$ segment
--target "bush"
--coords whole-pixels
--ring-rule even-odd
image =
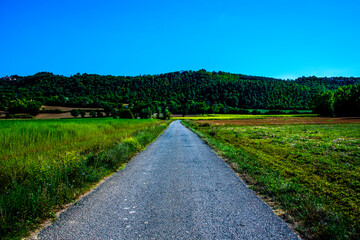
[[[111,116],[115,119],[117,119],[118,115],[118,112],[114,109],[112,109],[111,114]]]
[[[151,109],[149,108],[144,108],[146,109],[142,109],[140,113],[140,117],[144,119],[148,119],[151,118]]]
[[[86,114],[85,110],[80,110],[79,112],[81,117],[84,118],[85,118]]]
[[[71,114],[74,118],[78,117],[80,113],[78,109],[72,109],[70,112]]]
[[[89,114],[91,116],[89,117],[95,118],[96,116],[96,112],[93,110],[91,110]]]
[[[281,110],[276,109],[274,110],[270,110],[265,113],[265,114],[269,115],[284,114],[285,112]]]
[[[118,116],[119,114],[119,118],[128,119],[133,119],[134,117],[134,116],[131,110],[129,109],[122,109],[121,111],[120,109]]]
[[[104,110],[106,117],[109,117],[111,114],[113,110],[113,107],[108,105],[106,105],[105,107],[104,105]]]
[[[288,113],[291,114],[301,114],[301,112],[298,112],[300,111],[293,109],[295,110],[292,110]]]
[[[99,110],[96,112],[96,116],[99,117],[103,117],[104,116],[101,110]]]
[[[257,110],[254,110],[250,113],[253,115],[261,115],[262,113],[261,112]]]
[[[171,115],[172,115],[170,111],[167,109],[165,109],[164,114],[164,119],[169,120],[171,119]]]

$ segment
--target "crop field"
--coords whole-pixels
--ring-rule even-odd
[[[277,125],[300,124],[333,124],[356,123],[360,123],[360,118],[356,117],[339,117],[335,118],[325,117],[265,117],[263,118],[259,118],[237,119],[232,119],[226,120],[222,119],[218,119],[198,120],[197,123],[209,123],[213,125]]]
[[[319,239],[359,239],[360,222],[360,124],[328,124],[306,125],[302,124],[282,125],[232,125],[231,121],[223,125],[215,125],[217,121],[203,122],[187,121],[183,123],[193,129],[224,157],[230,160],[232,165],[252,188],[270,202],[275,202],[274,207],[282,217],[294,224],[296,229],[304,238]]]
[[[202,115],[189,115],[184,117],[180,116],[176,116],[172,117],[172,119],[177,120],[221,120],[242,119],[258,119],[275,118],[273,117],[280,118],[301,117],[315,117],[318,115],[314,114],[287,114],[267,115],[261,115],[241,114],[206,114]]]
[[[45,218],[52,217],[55,208],[72,201],[98,181],[120,167],[139,151],[156,138],[166,127],[168,123],[156,120],[126,120],[104,118],[100,119],[39,120],[1,120],[0,138],[0,238],[11,238],[25,235],[30,230]]]

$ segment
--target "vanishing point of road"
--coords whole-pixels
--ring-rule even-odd
[[[264,203],[251,191],[242,182],[223,160],[219,158],[198,136],[183,126],[180,122],[176,121],[170,124],[169,128],[154,142],[129,162],[125,169],[113,175],[77,203],[61,214],[57,221],[40,232],[34,239],[268,239],[298,239],[297,235]]]

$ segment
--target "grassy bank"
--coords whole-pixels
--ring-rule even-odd
[[[234,126],[230,125],[216,126],[188,121],[185,124],[191,127],[224,156],[232,161],[239,172],[246,178],[256,191],[276,201],[285,212],[283,217],[294,220],[296,227],[304,238],[317,239],[359,239],[360,223],[359,225],[360,212],[360,124],[306,125],[258,126]]]
[[[166,123],[155,120],[129,120],[107,119],[73,119],[69,120],[15,120],[1,121],[0,138],[0,238],[18,238],[25,235],[45,218],[52,217],[55,209],[61,205],[72,201],[98,181],[116,170],[152,141],[167,127]]]

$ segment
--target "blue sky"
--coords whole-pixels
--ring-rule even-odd
[[[0,0],[0,76],[11,75],[29,75],[42,71],[46,71],[68,76],[78,73],[90,73],[106,75],[126,75],[155,74],[183,70],[192,70],[205,69],[209,71],[222,71],[252,75],[286,78],[295,78],[301,76],[360,76],[360,0],[325,1],[309,0],[285,1],[245,0],[200,0],[174,0],[162,1],[156,0],[146,1],[142,0],[116,1],[73,0],[49,1]]]

